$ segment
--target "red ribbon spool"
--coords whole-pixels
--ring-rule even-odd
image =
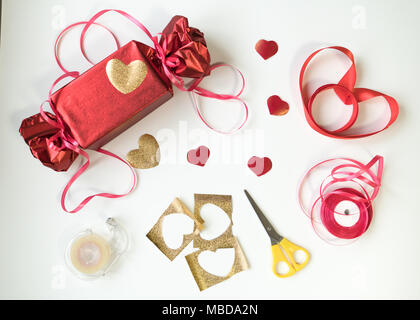
[[[362,201],[353,201],[353,195],[364,199],[364,195],[359,191],[349,188],[341,188],[336,190],[336,192],[329,193],[322,202],[320,215],[322,223],[331,234],[338,238],[345,239],[354,239],[360,237],[368,228],[372,219],[373,213],[372,206]],[[343,226],[335,218],[336,208],[339,203],[347,200],[355,203],[359,210],[359,219],[353,226]]]
[[[299,186],[298,196],[301,207],[305,214],[310,218],[315,231],[320,237],[330,243],[337,244],[340,239],[343,244],[348,244],[350,240],[355,240],[365,233],[371,222],[373,215],[372,202],[376,197],[379,191],[383,168],[383,157],[379,156],[375,156],[369,163],[365,165],[355,160],[347,158],[341,158],[329,159],[317,164],[308,170]],[[329,175],[320,183],[319,192],[309,209],[304,207],[302,194],[303,186],[311,174],[322,165],[329,164],[335,161],[340,161],[346,163],[333,167]],[[353,225],[347,226],[340,224],[337,220],[337,215],[347,216],[359,214],[357,221]],[[344,202],[352,202],[357,209],[357,212],[341,212],[337,210],[338,205]],[[359,187],[343,187],[338,185],[344,183],[357,185]],[[377,172],[375,173],[371,168],[377,163]],[[371,191],[367,191],[370,187]]]

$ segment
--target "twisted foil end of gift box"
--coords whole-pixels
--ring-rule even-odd
[[[79,211],[91,200],[95,197],[116,198],[124,197],[133,191],[137,182],[136,172],[127,162],[118,156],[106,150],[100,148],[95,151],[120,160],[130,168],[133,178],[132,184],[128,192],[122,194],[100,193],[89,196],[82,201],[75,209],[71,210],[67,209],[65,202],[67,194],[70,188],[83,172],[87,170],[90,164],[90,158],[87,152],[80,148],[79,144],[72,136],[70,131],[61,118],[54,105],[51,99],[52,92],[55,86],[62,80],[69,77],[75,78],[79,76],[79,72],[68,72],[59,77],[53,84],[49,92],[49,97],[47,102],[54,114],[44,111],[43,106],[45,102],[41,105],[39,113],[24,120],[20,128],[20,132],[29,146],[33,155],[45,165],[57,171],[66,171],[71,165],[78,155],[82,155],[86,160],[82,167],[75,173],[66,185],[62,193],[61,200],[61,205],[63,210],[69,213],[75,213]]]

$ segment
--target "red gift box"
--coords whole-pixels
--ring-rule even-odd
[[[82,154],[81,150],[87,148],[96,150],[154,110],[173,96],[172,84],[185,91],[189,90],[184,87],[182,77],[194,78],[198,81],[191,90],[199,91],[198,83],[211,72],[210,58],[203,33],[197,29],[189,26],[187,18],[180,16],[174,16],[160,35],[160,42],[135,18],[120,10],[103,10],[96,14],[87,22],[77,22],[64,29],[57,38],[55,45],[55,52],[57,63],[64,73],[54,82],[53,87],[64,78],[71,77],[76,78],[71,82],[51,95],[51,88],[48,101],[53,112],[53,117],[47,115],[41,108],[41,112],[23,121],[19,131],[31,149],[32,154],[45,165],[57,171],[66,171],[78,154]],[[118,44],[114,34],[107,28],[94,22],[99,16],[110,11],[114,11],[126,17],[142,29],[154,44],[154,48],[136,41],[131,41],[81,75],[76,72],[70,72],[61,65],[57,53],[57,45],[62,35],[71,28],[81,24],[86,24],[81,36],[81,43],[88,27],[93,24],[99,25],[110,32]],[[61,163],[60,159],[72,160]],[[82,53],[87,58],[82,47]],[[206,95],[210,93],[197,92]]]
[[[96,149],[111,140],[161,105],[173,96],[172,86],[159,70],[152,60],[152,48],[136,41],[131,41],[52,95],[51,99],[55,106],[57,111],[70,130],[72,136],[82,148]]]
[[[73,161],[61,163],[59,159],[68,159],[72,160],[86,148],[97,150],[125,130],[154,110],[173,96],[172,83],[185,90],[181,77],[195,78],[199,81],[210,73],[210,58],[203,35],[198,29],[189,26],[187,18],[180,16],[174,16],[161,34],[160,42],[135,18],[120,10],[103,10],[98,13],[88,22],[77,22],[64,29],[57,38],[55,45],[56,61],[64,73],[54,82],[53,87],[65,77],[74,77],[73,81],[49,96],[48,102],[55,116],[49,117],[41,108],[41,112],[23,121],[19,131],[35,156],[45,165],[57,171],[66,171]],[[131,41],[81,75],[76,72],[69,72],[61,65],[57,53],[57,45],[62,35],[72,27],[82,24],[86,25],[81,35],[81,44],[83,41],[84,33],[91,24],[97,24],[110,32],[118,44],[114,34],[107,28],[94,22],[99,16],[110,11],[115,11],[132,21],[149,36],[155,47],[153,48],[136,41]],[[60,152],[60,157],[56,156]]]
[[[241,102],[245,109],[245,120],[236,130],[240,129],[246,122],[248,115],[247,106],[239,97],[243,90],[244,79],[240,71],[236,69],[242,78],[242,87],[239,93],[232,95],[214,93],[199,86],[202,79],[210,74],[211,70],[227,65],[210,65],[210,57],[203,33],[197,29],[189,26],[187,18],[180,16],[174,16],[162,32],[159,40],[146,29],[143,24],[132,16],[120,10],[107,9],[99,12],[86,22],[76,22],[64,29],[59,35],[55,44],[55,59],[64,73],[53,84],[52,89],[63,79],[70,77],[76,78],[54,93],[50,90],[48,100],[52,113],[45,112],[42,107],[39,113],[24,120],[19,130],[31,150],[32,154],[45,165],[57,171],[66,171],[78,155],[82,155],[87,160],[65,186],[61,198],[61,205],[64,210],[71,213],[77,212],[92,199],[97,196],[112,198],[119,198],[131,192],[136,185],[136,175],[130,166],[134,179],[131,189],[125,194],[100,193],[87,197],[73,210],[67,210],[65,206],[66,194],[73,183],[89,166],[89,154],[82,149],[89,148],[117,159],[129,166],[122,158],[100,147],[115,137],[154,110],[173,96],[172,84],[184,91],[188,91],[201,96],[223,100],[236,100]],[[119,46],[117,39],[108,28],[94,21],[109,10],[118,13],[131,21],[144,32],[153,43],[154,48],[135,41],[131,41],[81,75],[77,72],[70,72],[61,65],[57,52],[57,46],[61,36],[71,28],[78,25],[85,25],[80,38],[82,54],[86,57],[83,47],[84,34],[92,24],[98,25],[110,32]],[[210,128],[214,129],[205,120],[195,105],[199,118]],[[183,76],[194,80],[186,87]]]

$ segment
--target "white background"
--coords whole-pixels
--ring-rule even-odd
[[[420,298],[419,173],[419,147],[418,56],[419,2],[415,0],[303,1],[78,1],[41,1],[3,0],[0,60],[1,213],[0,232],[0,298],[163,299],[287,299]],[[70,215],[61,210],[59,199],[62,188],[81,163],[79,158],[67,173],[57,173],[44,167],[32,157],[18,130],[22,119],[38,112],[38,105],[46,98],[50,85],[61,73],[55,63],[52,48],[55,38],[63,27],[71,23],[85,20],[104,7],[123,9],[141,20],[153,34],[159,33],[174,14],[184,15],[205,34],[213,61],[223,61],[235,65],[244,73],[247,82],[244,96],[250,108],[250,119],[244,130],[233,136],[221,136],[206,129],[195,114],[188,96],[176,90],[174,98],[104,147],[122,156],[135,147],[139,136],[147,132],[156,136],[162,146],[162,163],[156,168],[138,171],[140,182],[134,193],[120,200],[94,199],[81,213]],[[371,88],[389,94],[398,100],[401,110],[397,123],[378,135],[354,141],[340,141],[324,137],[312,130],[305,121],[299,96],[297,77],[304,58],[314,50],[327,45],[340,45],[348,48],[355,54],[358,76],[357,86]],[[250,269],[203,292],[199,291],[183,257],[194,250],[191,244],[171,263],[145,236],[175,196],[180,197],[192,210],[194,193],[232,194],[234,233],[238,238],[249,261]],[[311,165],[327,157],[349,155],[364,162],[376,153],[385,156],[385,167],[381,190],[374,204],[374,219],[368,232],[351,246],[339,247],[325,243],[313,232],[309,219],[301,212],[296,199],[296,187],[305,170]],[[113,215],[129,230],[131,241],[130,250],[119,262],[113,272],[102,279],[88,282],[78,279],[65,268],[63,251],[68,235],[86,225],[104,220]],[[312,258],[306,269],[289,279],[278,279],[271,273],[271,253],[269,240],[243,193],[244,187],[249,190],[281,234],[310,250]],[[91,152],[93,165],[71,190],[68,205],[72,208],[87,195],[101,190],[119,192],[126,190],[129,180],[128,171],[117,162]],[[63,42],[61,53],[63,63],[71,69],[85,70],[90,66],[83,61],[78,49],[78,29],[69,33]],[[114,50],[110,37],[100,29],[87,35],[86,48],[91,58],[98,61]],[[115,31],[123,44],[132,39],[147,41],[143,33],[114,13],[101,19]],[[213,109],[203,101],[206,114],[220,126],[231,123],[240,115],[240,109],[233,104],[215,104]],[[273,168],[267,175],[257,178],[245,165],[252,155],[269,156],[273,161]],[[211,157],[204,169],[186,163],[186,151],[203,144],[211,149]],[[271,94],[277,94],[290,103],[290,112],[284,117],[269,116],[265,101]],[[254,50],[254,44],[261,38],[277,41],[280,52],[265,62]],[[207,82],[210,88],[221,89],[233,83],[231,74]]]

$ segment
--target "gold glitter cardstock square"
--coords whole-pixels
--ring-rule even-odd
[[[233,265],[228,275],[224,277],[214,275],[208,272],[202,268],[198,261],[198,257],[202,252],[207,250],[198,250],[190,254],[185,257],[195,280],[201,292],[202,291],[210,287],[226,280],[230,278],[234,275],[249,268],[248,262],[242,249],[237,239],[238,238],[233,237],[231,248],[234,248],[235,252],[235,256]],[[216,249],[211,251],[216,251]]]
[[[195,237],[193,243],[194,248],[210,250],[213,248],[227,248],[231,247],[233,235],[232,230],[233,223],[232,216],[233,207],[232,204],[232,196],[230,195],[197,194],[194,194],[194,216],[201,224],[206,222],[201,218],[200,213],[201,208],[206,204],[211,204],[215,205],[220,208],[226,213],[230,220],[230,223],[225,232],[215,238],[210,240],[206,240],[202,238],[200,234]]]
[[[203,228],[202,223],[196,219],[192,213],[180,199],[176,198],[165,211],[156,223],[152,228],[147,235],[150,241],[152,241],[171,261],[175,259],[178,254],[196,237]],[[174,214],[178,214],[180,213],[186,215],[194,221],[195,225],[194,230],[191,234],[183,235],[183,241],[181,245],[178,249],[172,249],[167,246],[164,239],[162,231],[162,224],[164,219],[167,215]]]

